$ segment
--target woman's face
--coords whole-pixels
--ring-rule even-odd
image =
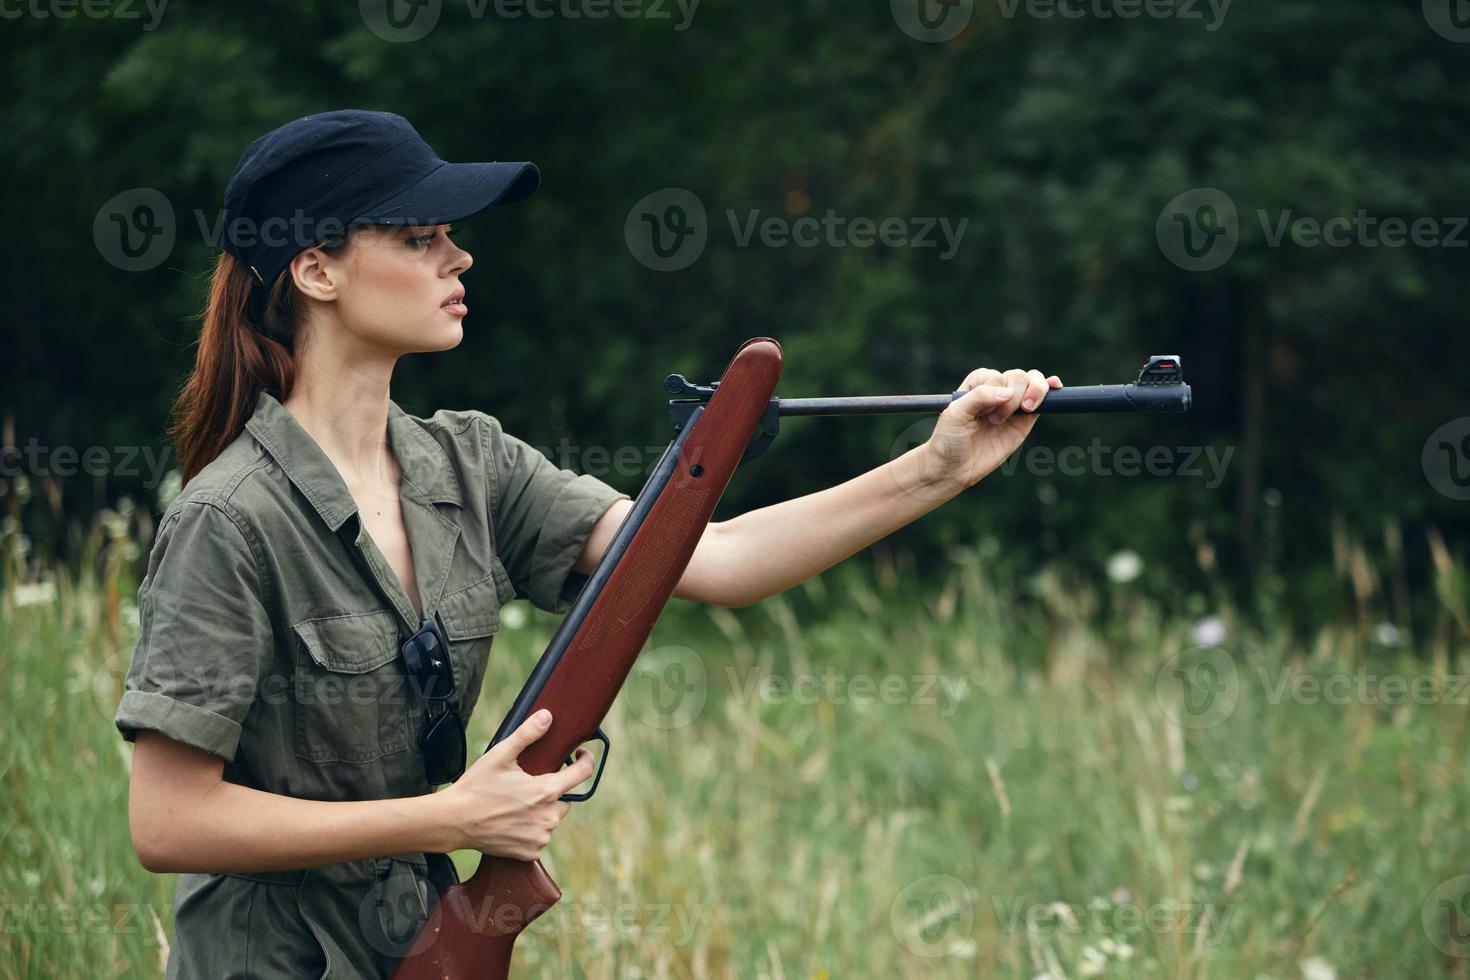
[[[455,347],[464,336],[461,321],[468,311],[459,275],[472,266],[472,256],[451,240],[452,225],[429,226],[363,227],[355,230],[347,248],[333,254],[317,252],[322,272],[330,285],[332,313],[347,332],[366,344],[399,353],[440,351]]]

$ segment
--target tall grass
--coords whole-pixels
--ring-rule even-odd
[[[1344,598],[1342,614],[1304,638],[1288,609],[1242,611],[1216,596],[1174,607],[1147,599],[1128,582],[1096,582],[1054,567],[1003,582],[984,551],[960,549],[932,593],[914,587],[914,570],[873,551],[783,595],[739,611],[672,603],[606,725],[614,743],[602,787],[557,832],[547,863],[566,894],[519,942],[517,975],[557,977],[1404,977],[1470,977],[1470,867],[1463,648],[1469,635],[1464,567],[1433,537],[1437,616],[1413,630],[1397,614],[1393,562],[1343,537],[1334,564]],[[79,572],[55,571],[37,588],[35,562],[16,556],[14,527],[0,542],[9,584],[0,597],[0,708],[6,720],[0,750],[0,976],[161,976],[170,926],[172,877],[146,874],[131,856],[125,812],[129,753],[111,721],[136,629],[134,564],[147,516],[127,510],[100,515]],[[555,617],[513,606],[497,639],[472,741],[484,744],[557,623]],[[454,855],[467,876],[476,856]]]

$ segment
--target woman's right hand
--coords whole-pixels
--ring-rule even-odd
[[[552,833],[570,809],[570,804],[558,798],[594,774],[593,752],[580,746],[573,764],[556,772],[535,776],[526,773],[518,764],[519,756],[550,729],[551,712],[543,708],[527,719],[519,728],[472,763],[457,781],[440,792],[450,805],[459,846],[524,861],[538,860]]]

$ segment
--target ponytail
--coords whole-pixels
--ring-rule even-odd
[[[289,396],[295,379],[295,353],[298,322],[297,293],[289,268],[279,274],[268,291],[259,286],[249,268],[231,253],[222,251],[214,268],[193,370],[176,398],[170,432],[184,485],[238,436],[253,413],[260,393],[265,390],[282,402]],[[318,245],[329,253],[345,248],[346,240],[336,240]]]

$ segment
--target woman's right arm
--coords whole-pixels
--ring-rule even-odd
[[[532,777],[516,763],[523,751],[549,729],[550,714],[543,709],[491,750],[474,761],[458,781],[440,791],[415,797],[370,801],[315,801],[264,792],[222,780],[224,759],[148,729],[138,730],[130,780],[129,817],[133,847],[142,865],[151,872],[241,872],[294,869],[392,854],[450,851],[465,848],[521,860],[536,860],[571,806],[558,798],[593,775],[593,755],[581,748],[573,765],[558,772]]]

